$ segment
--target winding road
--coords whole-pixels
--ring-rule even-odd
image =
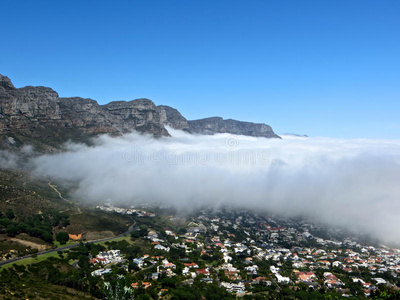
[[[113,237],[100,239],[86,242],[87,243],[95,243],[107,241],[122,237],[128,235],[136,224],[136,222],[128,228],[128,230],[121,234]],[[74,248],[80,246],[79,242],[78,244],[70,245],[65,246],[54,249],[51,249],[39,252],[34,255],[40,256],[39,255],[61,251],[68,249]],[[33,254],[30,254],[25,256],[11,259],[10,260],[2,261],[0,263],[0,267],[8,264],[23,260],[28,258],[32,258]]]

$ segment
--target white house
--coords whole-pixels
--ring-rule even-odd
[[[92,276],[102,276],[103,274],[110,273],[111,271],[111,269],[109,268],[105,269],[99,269],[92,272],[91,273]]]

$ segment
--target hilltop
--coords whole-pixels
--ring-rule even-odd
[[[265,124],[238,121],[229,119],[225,120],[220,117],[209,118],[189,121],[180,114],[178,110],[168,106],[155,105],[153,101],[143,98],[130,101],[116,101],[103,105],[99,105],[96,100],[77,97],[65,98],[59,97],[58,93],[49,87],[37,86],[28,86],[20,88],[16,88],[8,77],[0,75],[0,148],[6,149],[17,148],[25,144],[29,144],[44,152],[52,151],[60,148],[63,143],[69,140],[79,142],[88,142],[91,137],[101,134],[116,136],[134,131],[152,135],[157,138],[170,136],[166,126],[168,126],[194,134],[204,134],[227,133],[269,138],[281,138],[273,132],[271,127]]]

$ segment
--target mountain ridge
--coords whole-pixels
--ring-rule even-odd
[[[165,126],[169,126],[175,129],[183,130],[192,134],[204,134],[227,133],[272,138],[281,138],[275,134],[270,126],[265,124],[238,121],[230,119],[226,120],[220,117],[215,117],[188,121],[177,109],[164,105],[155,105],[153,101],[143,98],[127,101],[115,101],[102,105],[95,100],[89,98],[73,97],[59,97],[58,93],[49,87],[37,86],[28,86],[20,88],[16,88],[8,77],[0,74],[0,148],[11,148],[29,143],[36,145],[41,145],[44,151],[57,149],[68,140],[88,142],[90,138],[99,134],[109,134],[115,136],[134,131],[150,134],[157,138],[170,136]]]

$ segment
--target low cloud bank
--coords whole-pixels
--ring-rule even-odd
[[[210,136],[196,136],[169,129],[173,137],[160,139],[133,134],[118,138],[103,136],[96,139],[94,146],[70,144],[67,152],[54,155],[44,155],[35,159],[34,163],[37,173],[62,180],[72,180],[80,182],[76,195],[88,201],[104,202],[108,199],[129,204],[137,202],[162,201],[184,209],[206,206],[227,205],[233,207],[244,207],[292,216],[304,216],[330,224],[345,226],[351,229],[371,234],[388,242],[400,242],[400,140],[351,140],[324,138],[298,138],[287,136],[280,140],[221,134]]]

